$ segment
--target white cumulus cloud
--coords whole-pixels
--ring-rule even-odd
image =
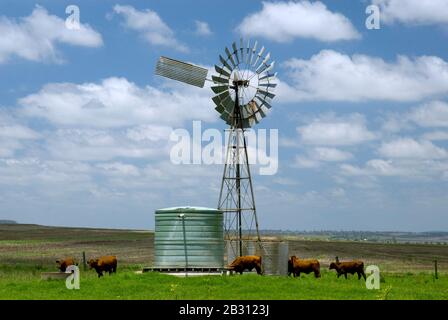
[[[327,42],[357,39],[361,37],[358,32],[347,17],[339,13],[332,12],[321,2],[299,1],[301,2],[288,1],[290,2],[263,2],[261,11],[256,12],[246,16],[237,28],[240,33],[245,36],[264,38],[278,42],[289,42],[297,38],[311,38]]]
[[[442,131],[435,131],[433,132],[428,132],[424,134],[423,134],[422,138],[426,140],[435,141],[439,141],[448,140],[448,132]]]
[[[46,137],[43,148],[46,152],[48,156],[58,160],[97,161],[109,161],[115,159],[151,159],[163,157],[168,157],[169,149],[168,136],[162,141],[151,143],[137,142],[130,139],[122,132],[115,130],[106,130],[86,129],[58,129]]]
[[[47,10],[40,6],[36,6],[32,13],[28,16],[18,19],[0,16],[0,63],[5,63],[11,58],[15,56],[31,61],[60,62],[64,61],[57,47],[60,44],[67,44],[75,46],[94,47],[98,47],[102,46],[103,42],[101,35],[87,24],[80,23],[79,29],[68,29],[65,25],[65,21],[57,16],[49,14]]]
[[[383,156],[389,158],[396,158],[419,159],[436,159],[445,158],[448,156],[448,152],[442,148],[436,146],[429,141],[417,141],[411,138],[402,138],[383,143],[380,147],[378,153]]]
[[[398,56],[396,62],[387,62],[380,58],[357,54],[350,56],[331,50],[324,50],[307,60],[294,58],[287,61],[283,64],[291,81],[288,83],[280,82],[278,93],[279,100],[286,102],[291,102],[311,100],[334,101],[366,101],[370,100],[389,101],[416,101],[433,96],[446,95],[448,91],[448,63],[439,57],[433,56],[422,56],[414,58],[403,56]]]
[[[98,83],[51,83],[46,85],[39,91],[19,99],[19,103],[22,107],[22,113],[30,117],[44,118],[50,122],[61,126],[93,127],[102,128],[123,127],[149,124],[158,125],[180,125],[186,120],[198,120],[213,121],[217,120],[217,114],[212,108],[208,90],[186,86],[175,86],[171,88],[160,89],[149,86],[141,87],[123,78],[112,77],[103,80]],[[130,132],[132,136],[136,137],[140,134]]]
[[[307,155],[300,155],[296,156],[292,166],[300,168],[316,168],[320,167],[323,162],[339,162],[349,160],[354,156],[349,152],[343,151],[336,148],[317,147],[307,151]]]
[[[448,24],[448,1],[444,0],[373,0],[372,3],[379,6],[381,14],[381,23],[390,24],[397,22],[409,25],[427,25]]]
[[[349,152],[343,151],[335,148],[317,147],[319,148],[314,148],[311,152],[312,158],[316,159],[317,160],[329,162],[335,162],[344,161],[352,158],[354,156]]]
[[[368,130],[366,126],[364,117],[358,114],[354,114],[347,117],[338,118],[336,117],[324,117],[316,118],[308,124],[297,129],[303,143],[314,145],[334,145],[332,146],[355,145],[375,139],[376,137],[374,133]]]
[[[373,159],[366,162],[365,166],[358,166],[347,164],[343,164],[339,167],[343,176],[352,176],[356,177],[363,176],[372,178],[379,177],[390,177],[415,178],[426,180],[431,179],[437,180],[444,176],[448,171],[448,166],[445,160],[419,159],[390,159],[386,160],[382,159]]]
[[[432,101],[426,102],[405,112],[398,112],[386,114],[383,125],[383,129],[388,132],[396,132],[415,129],[416,126],[426,129],[431,128],[448,128],[448,104],[443,101],[434,100]],[[429,134],[428,138],[424,138],[427,140],[444,140],[443,133],[437,133],[438,137],[433,134]]]
[[[448,103],[441,101],[432,101],[416,108],[411,111],[407,118],[422,127],[448,127]]]
[[[292,165],[294,167],[306,169],[317,168],[320,166],[320,162],[319,161],[305,156],[299,156],[296,156],[294,161]]]
[[[16,151],[26,148],[26,144],[30,141],[38,140],[41,136],[39,133],[25,125],[19,123],[19,120],[12,117],[6,114],[7,113],[0,112],[0,157],[11,157],[15,155]]]
[[[360,167],[352,165],[346,164],[342,164],[340,167],[342,174],[349,176],[405,176],[411,174],[411,171],[406,168],[398,166],[391,160],[373,159],[368,161],[364,167]]]
[[[115,5],[113,9],[115,13],[123,16],[124,20],[124,26],[128,29],[139,32],[143,39],[152,45],[168,47],[184,52],[188,51],[188,47],[177,40],[174,32],[160,17],[155,11],[148,9],[140,11],[129,5]]]
[[[98,168],[103,169],[105,174],[108,175],[117,176],[115,175],[122,176],[138,176],[140,172],[139,173],[139,168],[133,165],[119,162],[113,162],[109,163],[101,163],[97,165]]]
[[[210,28],[208,23],[203,21],[195,20],[195,25],[196,29],[195,32],[197,35],[204,36],[209,36],[213,34],[213,33]]]

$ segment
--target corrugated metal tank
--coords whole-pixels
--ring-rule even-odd
[[[282,241],[262,241],[261,245],[255,241],[247,241],[243,241],[243,255],[258,255],[262,256],[262,261],[263,271],[265,275],[287,275],[287,270],[289,243]],[[236,258],[235,250],[238,246],[237,241],[228,241],[226,242],[228,265]]]
[[[155,215],[154,265],[155,268],[222,268],[224,265],[224,246],[223,215],[221,211],[213,208],[197,207],[175,207],[156,210]]]
[[[263,248],[262,252],[263,260],[264,274],[269,275],[287,275],[288,269],[288,252],[289,246],[287,242],[277,241],[270,241],[268,242],[263,242]]]

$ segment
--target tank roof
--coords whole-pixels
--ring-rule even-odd
[[[167,208],[157,209],[155,213],[157,214],[162,213],[175,213],[179,212],[192,213],[222,213],[222,211],[215,208],[204,207],[196,206],[179,206],[177,207],[171,207]]]

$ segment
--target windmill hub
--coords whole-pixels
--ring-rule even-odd
[[[249,80],[239,80],[235,81],[234,79],[233,83],[234,87],[248,87],[249,85]]]

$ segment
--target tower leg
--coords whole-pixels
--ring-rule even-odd
[[[218,203],[218,209],[222,210],[225,216],[225,237],[229,242],[231,247],[230,251],[234,257],[245,255],[244,248],[247,241],[255,241],[260,245],[260,240],[252,180],[248,156],[246,139],[244,133],[241,116],[239,109],[239,99],[236,99],[233,115],[233,124],[229,130],[229,135],[226,153],[226,160],[221,185],[220,195]],[[237,95],[239,89],[235,89]]]

